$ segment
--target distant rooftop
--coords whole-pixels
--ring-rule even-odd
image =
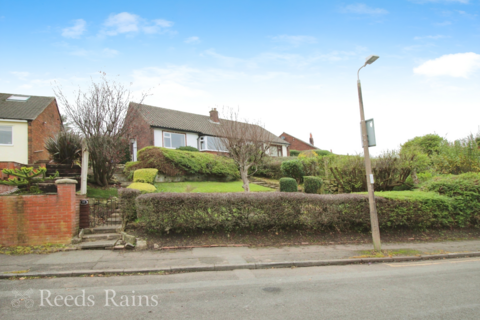
[[[37,118],[44,110],[55,98],[54,97],[34,96],[30,96],[18,94],[6,93],[0,93],[0,119],[8,119],[29,120],[33,120]]]

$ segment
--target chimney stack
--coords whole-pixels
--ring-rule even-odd
[[[312,133],[310,133],[310,137],[309,141],[311,145],[314,145],[314,141],[313,138]]]
[[[210,112],[210,119],[212,122],[219,123],[219,119],[218,112],[216,108],[213,108]]]

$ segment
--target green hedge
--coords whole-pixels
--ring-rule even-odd
[[[423,184],[421,188],[426,191],[433,191],[451,198],[453,199],[453,204],[456,212],[458,212],[458,221],[461,226],[479,225],[480,213],[480,173],[472,173],[474,172],[457,175],[445,175],[435,177]]]
[[[134,171],[133,182],[137,182],[144,183],[154,184],[156,176],[159,170],[155,169],[139,169]]]
[[[297,156],[299,155],[301,151],[295,150],[290,150],[290,156]]]
[[[330,151],[317,149],[316,150],[312,150],[319,156],[325,156],[332,155],[332,153]]]
[[[238,179],[240,176],[239,171],[233,160],[223,156],[219,156],[207,153],[199,152],[194,152],[155,147],[147,147],[138,151],[138,162],[129,166],[130,170],[132,168],[138,169],[143,168],[157,168],[159,172],[168,176],[180,176],[190,174],[202,174],[210,176],[225,177],[231,177],[231,179]]]
[[[301,182],[304,175],[304,170],[302,162],[299,160],[293,160],[289,161],[286,161],[281,164],[281,170],[284,177],[287,177],[295,179],[296,181],[300,183]]]
[[[120,202],[120,212],[123,219],[127,222],[134,221],[137,217],[135,202],[135,200],[141,193],[140,191],[135,189],[130,189],[122,188],[118,190]]]
[[[197,148],[189,146],[181,146],[183,147],[178,147],[177,150],[186,151],[195,152],[199,152],[199,150]]]
[[[226,230],[245,229],[252,230],[304,228],[311,230],[335,230],[340,232],[349,230],[364,231],[370,230],[369,202],[367,196],[358,194],[324,195],[279,192],[272,193],[185,194],[159,193],[138,196],[136,202],[138,219],[144,223],[148,230],[162,233],[172,231],[176,232],[200,230]],[[463,226],[459,223],[459,214],[452,208],[452,199],[433,193],[410,194],[401,192],[403,198],[388,197],[388,192],[383,193],[386,197],[377,197],[377,207],[380,229],[406,228],[420,230]]]
[[[298,188],[296,180],[292,178],[282,178],[279,180],[280,186],[280,191],[283,192],[297,192],[298,190]]]
[[[303,176],[304,182],[304,189],[305,193],[312,193],[314,194],[321,193],[319,192],[324,181],[320,178],[315,176],[305,176],[304,178]]]

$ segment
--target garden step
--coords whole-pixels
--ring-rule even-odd
[[[116,223],[120,224],[122,220],[120,219],[122,218],[116,217],[112,218],[108,218],[107,221],[107,222],[112,223]]]
[[[101,240],[115,240],[120,239],[121,235],[117,233],[102,233],[98,234],[93,234],[85,235],[82,237],[82,241],[85,242],[89,242]]]
[[[104,241],[84,242],[80,243],[78,246],[78,248],[82,250],[91,249],[104,249],[113,247],[117,241],[118,240],[102,240]]]
[[[85,234],[96,234],[111,233],[120,232],[116,230],[120,228],[120,225],[112,225],[110,226],[101,226],[93,228],[90,228],[84,229]]]

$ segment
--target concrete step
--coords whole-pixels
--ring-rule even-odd
[[[110,223],[120,224],[122,221],[120,217],[115,217],[111,218],[109,218],[108,217],[107,222]]]
[[[116,243],[118,244],[117,240],[103,240],[103,241],[83,242],[78,245],[78,248],[82,249],[80,250],[93,249],[104,249],[113,247],[115,244]]]
[[[116,233],[117,231],[121,226],[122,225],[116,224],[115,225],[101,226],[93,228],[90,228],[84,229],[84,234],[95,234],[112,233]]]
[[[120,218],[120,214],[118,213],[114,213],[109,217],[114,218]]]
[[[82,241],[85,242],[89,242],[103,240],[115,240],[120,239],[121,235],[117,233],[101,233],[97,234],[93,234],[85,235],[82,237]]]

